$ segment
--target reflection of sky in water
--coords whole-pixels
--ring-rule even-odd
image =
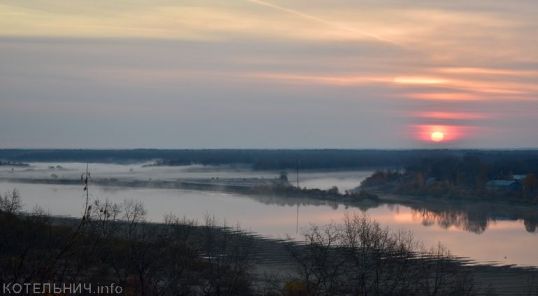
[[[243,229],[274,238],[299,237],[296,233],[297,206],[288,200],[275,197],[260,197],[252,198],[233,194],[180,190],[154,189],[132,189],[102,188],[94,186],[91,190],[91,197],[119,202],[128,199],[141,200],[148,211],[148,219],[157,222],[163,221],[163,216],[170,213],[201,221],[208,215],[214,216],[220,222],[232,226],[238,225]],[[433,246],[442,241],[455,255],[469,257],[482,262],[488,261],[524,265],[538,265],[538,256],[535,249],[538,244],[538,234],[526,232],[522,220],[490,222],[487,229],[480,234],[467,231],[455,225],[444,228],[435,223],[428,226],[423,225],[424,216],[417,211],[405,206],[384,206],[367,210],[368,214],[382,224],[394,230],[410,230],[427,246]],[[83,201],[83,192],[79,186],[0,183],[0,193],[16,187],[22,195],[25,208],[29,210],[38,205],[54,215],[63,215],[76,216],[80,215]],[[301,200],[299,211],[299,229],[304,231],[311,224],[324,224],[341,221],[346,213],[359,212],[359,209],[332,204],[328,205],[318,201]]]
[[[274,238],[301,238],[296,232],[297,222],[297,200],[301,204],[299,208],[299,233],[311,224],[324,224],[341,221],[345,213],[361,211],[356,208],[347,208],[341,205],[304,199],[286,199],[275,197],[248,197],[226,193],[157,189],[130,189],[93,186],[91,190],[91,198],[106,199],[120,203],[125,199],[141,200],[148,211],[148,220],[161,222],[164,215],[169,213],[201,221],[208,215],[214,216],[219,222],[232,226],[239,225],[243,229]],[[440,242],[447,246],[455,255],[469,257],[481,261],[496,261],[502,263],[538,266],[538,258],[533,246],[538,245],[538,234],[528,232],[524,229],[532,230],[538,213],[528,209],[523,213],[502,212],[497,214],[500,218],[493,220],[490,214],[498,209],[454,207],[449,209],[435,205],[426,209],[414,208],[398,205],[370,208],[367,213],[382,224],[394,230],[411,230],[427,246],[433,246]],[[183,178],[237,178],[250,177],[273,178],[280,172],[262,171],[253,171],[243,168],[191,166],[175,167],[144,167],[139,164],[126,165],[110,164],[90,164],[91,175],[97,178],[161,179],[172,180]],[[31,210],[36,204],[55,215],[80,216],[84,194],[79,186],[70,186],[0,183],[0,193],[15,188],[20,190],[26,210]],[[371,171],[349,171],[345,172],[300,172],[300,187],[326,189],[336,185],[341,191],[355,188]],[[78,178],[87,165],[79,163],[61,163],[59,169],[56,163],[36,163],[29,167],[18,167],[12,172],[10,167],[0,167],[0,177],[35,178],[50,178],[53,173],[60,177]],[[295,171],[289,171],[289,181],[295,183]],[[526,217],[525,226],[520,217]]]

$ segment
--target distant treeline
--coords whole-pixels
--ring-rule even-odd
[[[8,161],[4,161],[0,160],[0,166],[27,166],[29,165],[24,163],[18,162]]]
[[[510,179],[515,175],[519,174],[523,175],[532,174],[538,175],[538,155],[535,153],[510,154],[504,153],[469,153],[462,157],[453,157],[425,158],[420,161],[407,166],[405,171],[410,172],[421,173],[439,180],[445,180],[471,187],[483,183],[488,180],[497,179]]]
[[[119,163],[154,161],[159,165],[187,165],[191,164],[212,165],[246,165],[254,169],[267,170],[292,169],[299,167],[301,169],[351,169],[381,167],[401,168],[410,166],[419,162],[423,159],[460,157],[471,156],[476,157],[487,163],[502,163],[513,167],[512,171],[517,171],[517,167],[529,165],[535,166],[538,161],[538,150],[394,150],[358,150],[324,149],[273,150],[259,149],[216,149],[182,150],[141,149],[125,150],[58,150],[54,149],[44,150],[6,149],[0,151],[0,160],[22,162],[96,162]]]
[[[407,166],[401,171],[390,170],[377,172],[362,182],[361,187],[368,189],[376,188],[400,194],[422,195],[441,197],[477,198],[490,200],[495,197],[518,199],[538,203],[538,159],[534,152],[523,153],[493,152],[469,153],[462,157],[448,157],[426,158]]]

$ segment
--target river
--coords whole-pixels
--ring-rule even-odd
[[[165,215],[172,214],[201,222],[208,216],[220,223],[271,238],[300,240],[304,232],[312,225],[342,222],[344,215],[362,212],[394,231],[410,231],[427,247],[433,247],[440,243],[449,249],[455,256],[468,258],[478,263],[512,264],[520,266],[538,266],[538,234],[535,220],[528,218],[538,216],[536,209],[525,209],[525,215],[515,212],[500,212],[480,206],[481,211],[474,209],[468,210],[464,207],[412,207],[401,204],[383,204],[368,208],[347,207],[337,203],[327,203],[314,200],[242,195],[226,193],[172,189],[103,187],[90,186],[90,199],[108,200],[118,203],[128,200],[142,201],[147,212],[147,221],[162,222]],[[93,178],[105,177],[143,179],[212,178],[244,178],[248,177],[273,178],[280,172],[267,172],[253,171],[243,168],[223,168],[193,166],[181,167],[147,167],[136,165],[91,164],[90,169]],[[2,181],[0,185],[0,192],[17,189],[21,195],[25,211],[31,211],[37,206],[53,215],[79,217],[82,211],[84,196],[82,186],[21,183]],[[0,167],[0,178],[5,179],[9,177],[26,178],[42,178],[46,176],[53,178],[78,177],[85,168],[85,164],[62,163],[58,164],[37,163],[27,167],[10,168]],[[336,185],[341,191],[355,188],[372,171],[350,171],[346,172],[298,172],[301,186],[325,189]],[[296,178],[296,172],[289,172],[290,181]]]

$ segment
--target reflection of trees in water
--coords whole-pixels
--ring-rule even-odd
[[[461,211],[449,211],[451,210],[435,212],[423,208],[421,209],[413,209],[412,215],[414,219],[419,220],[420,218],[423,226],[430,226],[436,223],[443,229],[447,229],[453,227],[480,234],[486,230],[490,219],[484,215],[471,215],[468,213]]]
[[[365,211],[369,209],[378,207],[381,205],[377,202],[368,200],[364,201],[349,203],[344,203],[336,201],[331,201],[320,199],[297,197],[285,197],[273,195],[248,195],[248,197],[267,205],[290,206],[328,206],[335,210],[342,206],[346,209],[351,207],[356,208],[362,211]]]
[[[537,221],[528,220],[524,220],[525,229],[529,232],[533,232],[532,233],[536,232],[536,228],[538,224]]]
[[[532,233],[536,232],[538,221],[538,212],[532,210],[524,211],[520,211],[506,207],[501,207],[478,205],[471,206],[467,205],[466,206],[437,208],[433,207],[412,207],[412,215],[414,220],[420,220],[423,226],[430,226],[436,224],[445,229],[452,227],[479,234],[483,233],[488,227],[490,222],[501,221],[512,221],[523,220],[526,231]]]
[[[407,207],[411,207],[413,220],[419,221],[425,226],[439,225],[442,229],[447,229],[451,227],[475,233],[480,234],[486,231],[491,222],[500,221],[512,221],[523,220],[526,231],[530,233],[535,233],[538,225],[538,211],[529,207],[513,207],[509,205],[495,205],[478,203],[474,204],[468,203],[447,205],[431,204],[424,203],[420,205],[403,205]],[[359,202],[347,205],[334,201],[329,201],[306,198],[294,198],[274,196],[261,196],[255,195],[250,197],[262,203],[270,205],[289,206],[329,206],[335,210],[340,206],[357,208],[363,211],[379,207],[379,203]],[[387,208],[394,212],[399,212],[398,204],[387,204]]]

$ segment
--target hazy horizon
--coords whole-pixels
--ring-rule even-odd
[[[474,147],[457,147],[433,146],[429,147],[400,148],[396,147],[384,148],[377,147],[367,148],[346,148],[324,147],[294,147],[290,148],[274,147],[275,148],[259,147],[248,148],[240,147],[202,147],[196,148],[168,147],[97,147],[93,148],[89,147],[32,147],[0,147],[0,150],[53,150],[88,150],[92,151],[109,150],[115,151],[144,150],[175,150],[179,151],[184,150],[272,150],[288,150],[292,151],[297,150],[347,150],[366,151],[370,150],[375,151],[405,151],[414,150],[421,151],[452,150],[456,151],[460,150],[493,151],[531,151],[538,150],[538,147],[492,147],[488,148]]]

